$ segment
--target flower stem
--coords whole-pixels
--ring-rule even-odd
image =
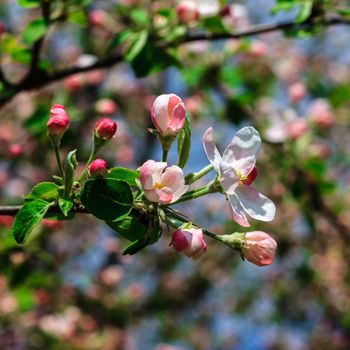
[[[194,190],[186,193],[179,199],[175,202],[170,204],[175,204],[193,199],[212,193],[218,192],[218,190],[214,187],[215,181],[211,181],[211,182],[207,184],[207,185]]]
[[[59,142],[58,144],[53,142],[52,143],[54,150],[57,164],[58,164],[59,171],[62,178],[64,178],[64,173],[61,162],[59,150]]]
[[[163,146],[162,161],[163,162],[167,162],[167,159],[169,150],[164,148]]]
[[[78,180],[78,181],[81,185],[82,183],[85,179],[87,175],[88,171],[88,167],[91,163],[95,157],[98,151],[98,150],[95,145],[95,142],[94,142],[89,156],[88,161],[87,161],[85,166]]]
[[[187,184],[191,184],[193,183],[208,173],[213,169],[213,166],[210,164],[208,165],[199,171],[194,173],[188,174],[185,178],[185,183]]]

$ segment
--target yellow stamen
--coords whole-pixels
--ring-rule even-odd
[[[165,186],[161,183],[155,183],[153,186],[154,189],[161,189]]]

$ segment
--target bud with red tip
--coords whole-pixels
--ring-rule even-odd
[[[153,104],[151,111],[151,117],[154,124],[159,133],[162,138],[170,136],[171,137],[175,137],[181,130],[184,126],[185,121],[186,117],[186,110],[183,102],[177,95],[173,94],[164,94],[157,97]]]
[[[198,21],[199,17],[200,13],[199,15],[198,5],[196,1],[188,0],[184,0],[179,3],[176,9],[177,14],[179,21],[185,24],[189,24]]]
[[[107,172],[107,162],[102,159],[95,159],[89,166],[88,168],[91,176],[94,177],[102,177],[106,176]]]
[[[95,136],[97,139],[105,142],[110,140],[115,134],[117,129],[117,125],[115,122],[108,118],[104,118],[102,119],[96,123],[95,132]]]
[[[173,234],[171,243],[177,252],[181,252],[187,256],[195,260],[199,259],[207,250],[207,245],[203,237],[203,233],[201,229],[192,227],[190,228],[186,228],[183,227],[176,230]]]
[[[260,231],[254,231],[246,233],[243,239],[243,255],[245,259],[254,264],[258,266],[265,266],[271,264],[275,255],[277,244],[275,240],[271,236],[264,232]]]
[[[47,123],[47,128],[49,137],[53,140],[58,141],[60,140],[67,129],[68,128],[69,120],[67,115],[63,106],[58,104],[56,104],[51,107],[50,111],[51,115]]]

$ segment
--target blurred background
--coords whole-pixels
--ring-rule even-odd
[[[268,0],[229,1],[197,1],[200,20],[185,21],[176,13],[176,1],[117,0],[91,1],[51,1],[51,24],[41,48],[37,71],[54,72],[72,67],[85,67],[113,54],[118,56],[131,37],[146,27],[150,30],[149,42],[172,43],[167,51],[149,45],[147,55],[135,54],[110,67],[67,76],[29,91],[17,91],[5,81],[20,82],[30,69],[32,48],[42,35],[43,25],[31,24],[41,17],[40,0],[1,0],[0,5],[0,61],[4,79],[0,78],[0,205],[20,205],[32,186],[41,181],[50,181],[58,169],[45,131],[51,104],[63,103],[70,118],[70,127],[62,141],[62,155],[77,147],[80,168],[88,157],[94,125],[100,117],[110,117],[118,123],[117,135],[100,153],[110,167],[121,166],[135,169],[148,159],[160,160],[161,150],[155,136],[146,131],[151,127],[150,108],[157,95],[173,92],[180,96],[191,113],[192,149],[185,173],[199,170],[208,164],[201,143],[203,132],[213,125],[219,149],[223,150],[241,126],[252,125],[260,131],[263,147],[257,164],[258,174],[254,187],[274,201],[277,208],[276,219],[272,223],[252,222],[252,229],[270,233],[278,243],[277,255],[272,266],[260,268],[242,260],[237,253],[207,238],[208,252],[195,262],[169,248],[171,233],[165,231],[158,242],[134,256],[122,256],[127,243],[103,223],[86,214],[77,214],[72,221],[44,220],[26,246],[17,246],[11,235],[12,216],[0,216],[0,350],[49,349],[86,350],[263,350],[350,349],[350,213],[349,209],[350,163],[349,109],[350,105],[350,27],[346,25],[295,28],[235,39],[181,41],[185,32],[190,34],[239,32],[261,24],[296,20],[301,6],[296,0],[272,16],[271,10],[284,2]],[[176,207],[193,221],[218,234],[230,233],[237,230],[223,195],[211,195]],[[349,16],[349,1],[320,1],[320,8],[330,14]],[[214,177],[213,171],[195,185],[203,185]],[[169,164],[176,163],[176,150],[171,150]]]

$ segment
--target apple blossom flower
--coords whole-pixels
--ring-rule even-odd
[[[111,99],[107,98],[103,98],[103,99],[98,100],[95,105],[95,108],[98,113],[105,114],[112,114],[117,112],[118,107],[116,103],[116,102]]]
[[[327,100],[320,98],[315,100],[310,104],[310,105],[308,109],[307,114],[311,121],[315,123],[315,125],[321,128],[326,128],[330,126],[334,123],[334,117],[332,109]]]
[[[140,173],[140,181],[145,195],[147,199],[153,202],[157,202],[163,204],[169,204],[176,201],[187,191],[189,186],[185,185],[184,175],[182,169],[174,165],[168,168],[166,162],[157,162],[153,160],[148,160],[138,169]]]
[[[101,159],[98,158],[91,162],[91,163],[88,168],[89,171],[91,176],[94,177],[105,176],[107,173],[107,164],[105,160]]]
[[[61,138],[67,129],[68,128],[69,120],[67,115],[63,106],[58,104],[54,104],[51,108],[50,111],[51,115],[47,123],[47,128],[49,136],[60,138]]]
[[[271,236],[264,232],[260,231],[254,231],[246,233],[243,239],[243,255],[245,259],[254,264],[260,266],[265,266],[271,264],[275,255],[277,244],[275,240]]]
[[[191,0],[182,0],[184,1],[180,1],[176,8],[176,11],[179,21],[185,24],[193,23],[199,19],[199,14],[198,5],[195,1]]]
[[[244,183],[250,176],[254,179],[255,165],[257,156],[260,150],[261,140],[259,133],[252,127],[244,127],[236,133],[231,142],[225,150],[222,157],[215,146],[212,128],[207,129],[203,136],[203,142],[204,150],[209,160],[218,174],[221,187],[227,196],[231,206],[234,220],[242,226],[249,227],[250,225],[247,219],[247,215],[257,220],[266,221],[270,221],[274,219],[276,209],[274,203],[269,199],[250,186],[250,183]],[[254,174],[250,175],[251,171]]]
[[[176,230],[173,234],[171,243],[177,252],[181,252],[194,260],[196,260],[202,256],[207,250],[207,245],[203,237],[203,233],[201,229],[192,227],[194,228],[180,228]]]
[[[186,110],[184,105],[181,99],[177,95],[173,94],[163,94],[158,96],[154,102],[151,111],[151,118],[153,122],[161,137],[172,136],[176,136],[179,131],[183,128],[185,122],[186,114]]]
[[[104,118],[102,119],[96,123],[95,132],[96,137],[101,140],[108,141],[113,137],[116,132],[117,128],[117,124],[115,122],[108,118]]]

